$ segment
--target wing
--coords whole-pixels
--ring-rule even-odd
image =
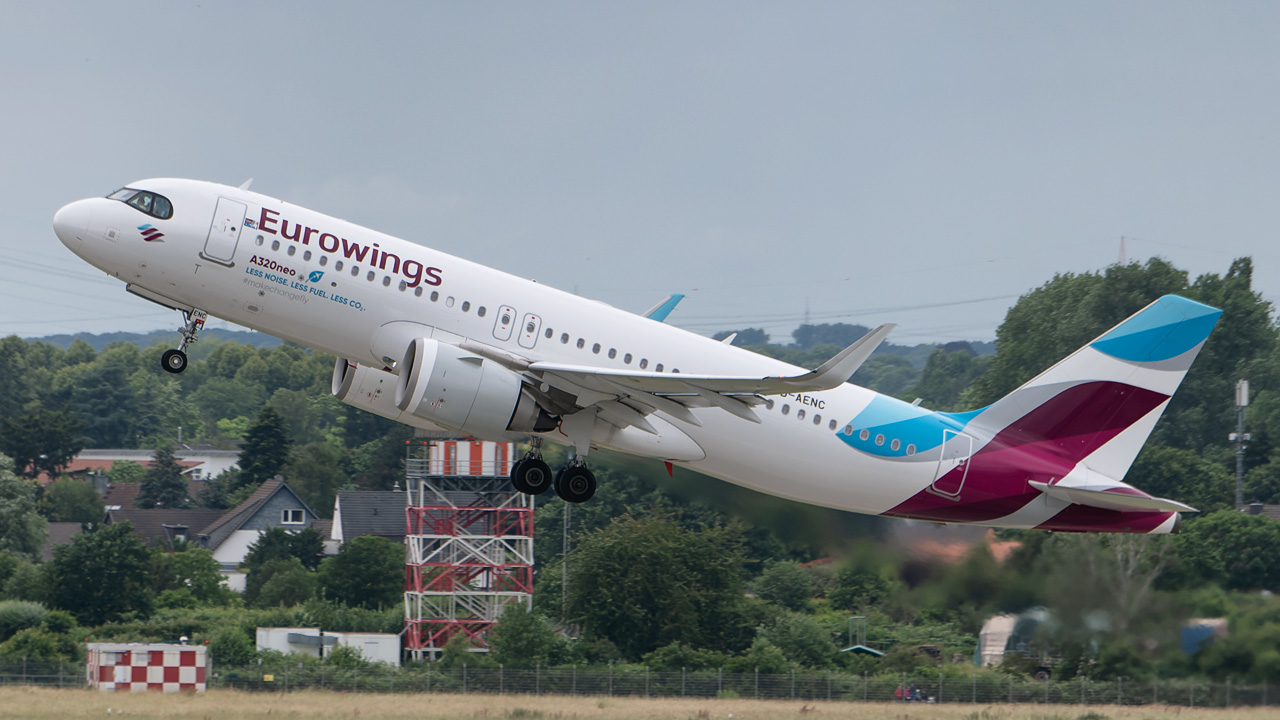
[[[692,425],[702,425],[689,409],[700,407],[717,407],[748,421],[761,422],[751,407],[764,401],[761,396],[830,390],[844,383],[870,356],[895,326],[886,323],[873,330],[813,371],[792,376],[763,377],[644,372],[547,362],[532,362],[522,369],[537,376],[545,383],[575,396],[578,407],[597,406],[602,417],[607,421],[620,427],[634,425],[649,432],[655,432],[643,418],[658,409]]]

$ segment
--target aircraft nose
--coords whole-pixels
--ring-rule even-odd
[[[57,211],[53,219],[53,226],[55,233],[64,245],[70,248],[79,245],[88,228],[92,213],[89,201],[82,200],[68,204]]]

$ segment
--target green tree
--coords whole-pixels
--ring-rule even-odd
[[[901,582],[894,567],[868,542],[853,546],[853,551],[837,571],[833,587],[827,591],[827,597],[834,608],[843,611],[859,611],[868,606],[877,606],[887,603],[890,598],[901,591]]]
[[[138,423],[150,415],[148,409],[142,406],[130,381],[133,374],[142,368],[142,357],[137,347],[131,343],[111,343],[92,363],[64,367],[55,375],[52,392],[45,401],[51,407],[69,407],[84,423],[81,432],[92,447],[136,448],[140,438],[151,433]]]
[[[147,508],[161,507],[172,509],[187,508],[187,482],[182,473],[183,468],[177,461],[171,446],[166,445],[156,449],[152,464],[146,471],[135,503],[138,507]]]
[[[146,467],[139,463],[134,461],[124,460],[116,460],[112,465],[107,474],[111,483],[141,483],[146,473]]]
[[[220,565],[208,549],[190,547],[179,552],[169,553],[159,553],[156,571],[162,590],[173,590],[182,589],[188,591],[195,600],[205,605],[219,605],[227,603],[233,595],[233,591],[228,588],[220,571]]]
[[[792,333],[795,347],[806,349],[819,345],[833,345],[843,349],[867,334],[870,328],[860,325],[852,325],[844,323],[837,323],[831,324],[824,323],[820,324],[804,324],[797,327]]]
[[[867,360],[851,378],[851,382],[887,395],[899,396],[906,393],[907,389],[917,384],[920,373],[907,358],[897,355],[874,355]]]
[[[0,455],[0,551],[7,551],[32,559],[37,556],[47,537],[47,521],[38,513],[36,500],[38,489],[34,482],[17,477],[13,472],[13,461],[5,455]]]
[[[928,357],[919,382],[912,392],[921,399],[923,406],[942,411],[959,410],[962,393],[982,372],[986,364],[974,355],[971,349],[949,352],[941,347],[934,350]]]
[[[84,438],[81,433],[82,422],[74,412],[67,410],[54,411],[37,405],[20,414],[6,418],[0,424],[0,450],[14,459],[18,473],[33,478],[44,472],[51,476],[59,474],[84,447]]]
[[[47,574],[44,570],[48,565],[38,565],[32,562],[13,556],[18,560],[12,570],[0,585],[0,599],[17,600],[24,600],[45,603],[49,594],[49,586]]]
[[[788,610],[799,611],[803,609],[813,595],[813,581],[810,574],[793,561],[783,561],[768,564],[764,571],[753,583],[757,596],[763,600],[773,603]]]
[[[289,459],[290,447],[288,432],[283,420],[273,408],[265,406],[258,414],[253,426],[249,429],[239,457],[240,481],[242,485],[258,485],[278,474],[285,466]]]
[[[103,519],[105,508],[104,500],[90,482],[69,478],[61,478],[47,485],[40,501],[40,511],[50,522],[73,522],[88,523],[99,522]]]
[[[760,629],[759,636],[778,648],[788,660],[803,666],[817,668],[829,667],[833,662],[837,649],[829,631],[811,616],[799,613],[784,613],[771,623]]]
[[[35,399],[37,385],[29,380],[27,359],[29,344],[15,335],[0,338],[0,367],[5,368],[5,372],[0,374],[0,418],[9,418],[17,416],[27,402]]]
[[[726,669],[730,672],[745,673],[757,671],[766,674],[781,674],[789,671],[794,667],[780,648],[762,637],[757,637],[743,655],[729,659]]]
[[[524,603],[516,602],[507,605],[498,622],[490,632],[488,637],[493,660],[508,667],[523,668],[552,664],[553,660],[562,650],[563,640],[551,627],[544,617],[528,608]]]
[[[1206,514],[1234,507],[1234,478],[1223,466],[1205,458],[1190,450],[1167,447],[1154,440],[1148,440],[1123,480],[1154,496],[1169,498],[1189,504]]]
[[[217,661],[221,665],[231,667],[244,666],[249,664],[253,661],[255,653],[254,642],[245,631],[237,627],[227,626],[222,626],[215,630],[209,639],[209,652]]]
[[[573,567],[569,588],[569,618],[581,623],[587,636],[609,639],[628,658],[635,659],[673,641],[714,649],[735,650],[744,644],[741,537],[736,531],[721,527],[687,532],[666,517],[628,517],[619,518],[606,528],[584,537],[572,556]]]
[[[1215,583],[1232,590],[1280,590],[1280,566],[1274,559],[1280,556],[1280,523],[1261,515],[1250,515],[1227,509],[1184,522],[1183,530],[1174,540],[1185,581],[1193,587],[1203,583]]]
[[[0,601],[0,642],[7,640],[18,632],[26,628],[39,626],[44,620],[48,611],[41,603],[13,600]]]
[[[715,669],[724,667],[727,661],[727,656],[720,652],[696,648],[680,642],[672,642],[645,655],[642,662],[651,669],[662,671],[701,670]]]
[[[150,553],[132,532],[133,524],[125,522],[98,527],[75,536],[71,543],[55,547],[53,560],[49,566],[51,603],[54,607],[69,611],[84,625],[91,626],[114,620],[129,612],[148,617],[152,606],[152,566]]]
[[[341,449],[328,442],[315,442],[299,448],[293,453],[286,473],[290,480],[290,485],[306,503],[324,517],[329,517],[333,510],[337,492],[349,483],[349,475],[344,469],[347,458]]]
[[[403,602],[405,557],[404,546],[383,538],[371,536],[361,536],[344,543],[337,555],[324,559],[319,568],[320,584],[324,589],[326,598],[354,607],[380,608],[391,607]]]
[[[476,645],[465,633],[459,632],[449,638],[441,652],[437,665],[443,669],[459,669],[466,665],[470,667],[483,667],[497,663],[485,655],[473,652]]]
[[[296,557],[308,570],[315,570],[323,559],[324,541],[319,532],[312,528],[293,531],[277,526],[260,532],[258,539],[249,547],[241,569],[249,570],[270,560]]]
[[[247,573],[244,597],[246,604],[258,603],[258,596],[274,574],[293,568],[288,560],[297,560],[299,566],[310,572],[315,570],[323,558],[323,540],[317,531],[311,528],[291,532],[280,527],[274,527],[260,533],[258,538],[248,549],[248,553],[239,568]]]
[[[294,606],[315,596],[316,574],[305,569],[297,558],[271,560],[256,569],[250,577],[253,581],[252,593],[247,579],[245,597],[246,601],[258,607]]]

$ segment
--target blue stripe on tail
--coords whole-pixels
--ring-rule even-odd
[[[1094,349],[1121,360],[1132,362],[1159,362],[1177,357],[1196,347],[1206,339],[1221,315],[1221,310],[1175,295],[1166,295],[1141,312],[1105,334],[1091,345]]]

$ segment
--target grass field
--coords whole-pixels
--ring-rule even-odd
[[[0,718],[48,719],[117,717],[192,720],[216,719],[351,718],[405,720],[600,718],[604,720],[709,720],[713,719],[770,720],[777,718],[836,718],[854,720],[914,720],[1161,720],[1211,720],[1280,718],[1280,709],[1227,708],[1215,709],[1156,706],[921,705],[767,701],[736,699],[661,699],[496,695],[471,695],[355,694],[318,691],[272,694],[219,690],[200,695],[110,694],[89,690],[63,690],[26,687],[4,687],[0,689]]]

